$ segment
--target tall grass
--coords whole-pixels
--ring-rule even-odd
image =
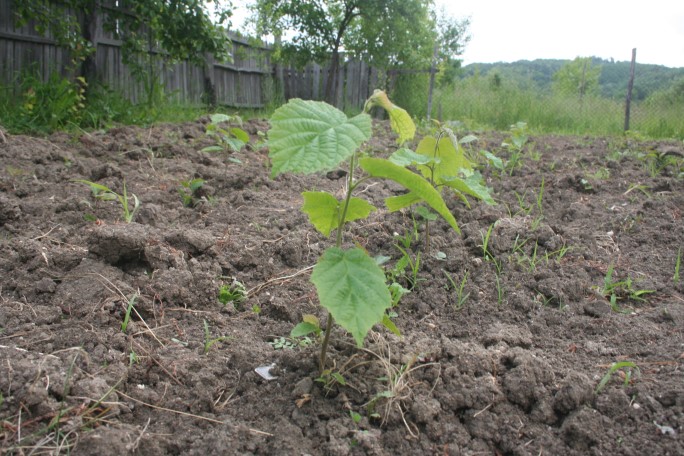
[[[27,71],[16,77],[11,86],[0,87],[0,125],[11,133],[48,134],[57,130],[108,128],[117,124],[132,124],[144,126],[158,122],[177,122],[194,121],[211,110],[208,106],[193,105],[179,101],[171,94],[161,93],[154,104],[144,103],[134,104],[117,92],[103,86],[96,85],[90,86],[82,79],[71,80],[54,71],[46,82],[40,78],[37,72]],[[265,111],[254,110],[240,111],[242,118],[264,117],[278,106],[269,105]],[[234,109],[219,107],[219,111],[234,113]]]
[[[459,120],[472,129],[505,130],[518,121],[525,121],[531,130],[541,133],[572,134],[613,135],[623,133],[625,109],[623,101],[593,96],[580,99],[529,88],[522,88],[513,84],[493,84],[491,79],[471,77],[437,89],[435,95],[433,116],[448,120]],[[632,103],[630,129],[654,138],[684,138],[684,106],[647,103]]]

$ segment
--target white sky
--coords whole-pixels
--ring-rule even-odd
[[[569,59],[592,56],[623,61],[631,60],[632,49],[637,47],[637,62],[657,64],[673,67],[684,67],[684,0],[652,0],[648,1],[620,0],[576,0],[572,1],[540,0],[437,0],[437,4],[444,5],[454,17],[471,17],[470,31],[471,37],[463,56],[464,64],[475,63],[509,62],[519,60],[533,60],[538,58]]]
[[[545,0],[435,0],[438,6],[444,5],[451,15],[458,18],[470,17],[471,23],[469,30],[471,38],[462,57],[465,64],[474,63],[510,62],[520,60],[549,59],[573,59],[578,56],[584,57],[593,56],[620,61],[630,61],[632,48],[637,48],[637,62],[663,65],[671,67],[684,67],[684,0],[577,0],[571,1]],[[243,5],[250,4],[250,0],[234,0],[233,4],[237,9],[233,18],[233,25],[238,28],[246,14]]]

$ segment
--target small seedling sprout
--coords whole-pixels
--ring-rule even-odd
[[[210,330],[207,321],[203,319],[204,337],[204,348],[203,353],[206,355],[214,344],[218,342],[222,342],[231,339],[227,336],[221,336],[214,338],[212,338]]]
[[[680,279],[680,268],[681,264],[682,248],[680,247],[676,258],[675,265],[674,273],[673,277],[673,281],[675,285],[679,285]]]
[[[236,309],[237,307],[247,299],[247,292],[245,286],[241,282],[234,278],[233,278],[231,283],[222,285],[219,289],[218,294],[218,299],[221,304],[226,305],[231,302]]]
[[[196,178],[186,181],[181,181],[181,185],[178,189],[179,194],[183,203],[183,206],[188,207],[193,207],[197,205],[201,199],[198,197],[197,192],[201,189],[205,182],[206,181],[200,178]]]
[[[603,288],[599,288],[599,293],[603,296],[609,299],[611,309],[616,312],[625,312],[618,304],[618,300],[626,298],[635,301],[645,301],[644,296],[648,294],[655,293],[655,290],[641,289],[634,288],[634,280],[630,277],[623,280],[616,280],[613,278],[614,270],[614,266],[612,263],[608,266],[604,280]]]
[[[74,179],[72,182],[82,183],[90,187],[94,197],[99,200],[108,201],[118,201],[122,208],[123,216],[125,223],[131,223],[136,213],[140,206],[140,202],[138,198],[135,194],[131,194],[134,202],[132,210],[129,206],[129,199],[125,179],[122,184],[123,187],[122,194],[118,194],[106,186],[82,179]]]
[[[471,293],[464,293],[469,273],[470,272],[466,270],[462,279],[458,285],[456,283],[451,275],[444,269],[443,272],[447,278],[449,282],[451,289],[456,290],[457,294],[457,298],[456,303],[454,306],[455,310],[461,310],[466,303]],[[446,288],[449,289],[449,287]]]
[[[135,302],[138,298],[138,294],[136,292],[129,300],[121,326],[121,330],[124,334],[126,332],[130,320],[131,312],[133,311]]]
[[[491,236],[494,226],[493,222],[488,228],[487,233],[481,233],[482,244],[480,246],[482,251],[483,257],[485,261],[489,261],[494,258],[489,249],[489,244]]]
[[[596,389],[595,393],[598,394],[602,391],[615,373],[621,369],[625,369],[624,376],[624,386],[628,386],[630,382],[634,373],[638,375],[641,373],[638,367],[634,362],[628,361],[622,361],[613,363],[606,374],[602,378]]]

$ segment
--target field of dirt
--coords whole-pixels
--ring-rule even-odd
[[[265,135],[269,122],[257,119],[244,124],[253,141],[236,154],[200,152],[213,142],[205,136],[206,118],[187,124],[113,128],[105,132],[59,133],[43,138],[4,134],[0,139],[0,454],[376,455],[684,455],[684,272],[677,267],[684,250],[684,144],[680,141],[642,141],[626,138],[532,136],[519,157],[502,146],[505,133],[484,133],[469,147],[475,156],[485,149],[504,159],[508,168],[503,172],[482,163],[480,169],[498,205],[470,200],[470,209],[454,194],[445,197],[463,232],[460,236],[440,220],[431,224],[431,250],[424,248],[424,225],[408,211],[392,213],[380,209],[364,222],[353,223],[345,242],[391,258],[385,266],[390,271],[401,255],[396,245],[409,238],[412,258],[422,257],[416,280],[409,274],[398,279],[410,291],[391,312],[401,338],[377,326],[361,351],[341,328],[334,328],[327,362],[339,381],[318,382],[319,339],[290,339],[290,330],[308,313],[326,319],[309,279],[312,265],[333,241],[317,233],[300,210],[303,190],[339,191],[345,183],[342,170],[305,177],[287,174],[271,180]],[[124,223],[119,202],[95,200],[89,187],[73,179],[90,180],[122,193],[122,182],[142,203],[131,223]],[[366,152],[386,156],[396,145],[386,123],[378,122]],[[375,180],[363,188],[363,195],[380,208],[397,186]],[[184,205],[178,188],[196,177],[206,181]],[[240,283],[246,299],[220,303],[221,286],[241,296]],[[412,238],[415,220],[419,240]]]

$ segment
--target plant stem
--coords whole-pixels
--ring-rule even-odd
[[[342,235],[344,228],[346,216],[350,202],[353,190],[354,190],[355,186],[353,182],[353,173],[354,171],[356,154],[354,152],[350,160],[350,164],[348,176],[347,181],[347,192],[343,206],[338,223],[337,232],[336,243],[336,247],[340,248],[342,244]]]
[[[347,192],[338,223],[336,239],[336,247],[341,249],[342,243],[342,236],[347,212],[355,185],[353,181],[353,175],[355,164],[356,155],[355,153],[351,156],[347,182]],[[334,321],[332,314],[328,313],[327,321],[324,339],[322,344],[320,357],[319,360],[319,367],[320,373],[322,376],[325,367],[327,352],[331,331]]]
[[[322,342],[321,352],[319,360],[319,372],[322,376],[325,369],[326,358],[327,354],[327,349],[329,342],[332,327],[334,323],[334,319],[330,313],[328,315],[323,343]]]
[[[430,245],[430,226],[429,221],[427,218],[425,221],[425,253],[429,255]],[[436,160],[439,149],[439,144],[441,140],[444,135],[444,131],[440,131],[436,141],[434,150],[433,159]],[[434,162],[427,166],[430,170],[430,176],[429,181],[432,186],[435,187],[434,173],[435,171],[435,164]],[[454,145],[455,148],[457,145]]]

